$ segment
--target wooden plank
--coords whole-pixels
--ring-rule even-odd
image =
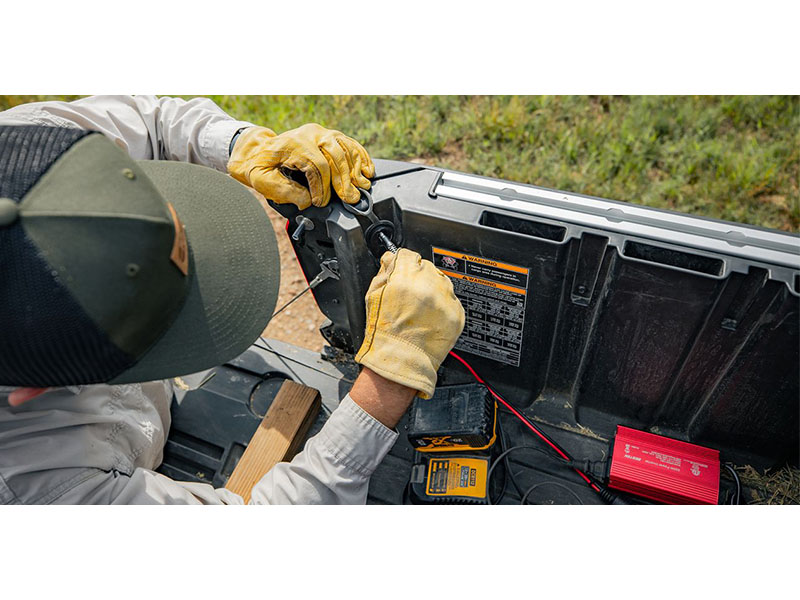
[[[252,487],[277,463],[290,460],[300,450],[306,434],[317,415],[321,406],[320,392],[315,389],[287,380],[282,385],[265,416],[231,475],[225,487],[242,497],[246,503],[250,501]]]

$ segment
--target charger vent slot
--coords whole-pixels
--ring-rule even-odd
[[[479,223],[484,226],[537,238],[560,242],[564,240],[566,233],[566,228],[546,223],[526,219],[522,219],[497,213],[486,211],[482,213]]]
[[[713,258],[684,252],[632,241],[626,241],[624,245],[623,254],[628,257],[711,275],[721,275],[723,271],[723,261]]]

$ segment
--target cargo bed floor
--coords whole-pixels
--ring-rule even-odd
[[[325,358],[317,353],[275,340],[265,340],[259,342],[235,360],[214,370],[214,375],[198,389],[178,392],[172,406],[172,424],[160,472],[177,480],[203,482],[223,487],[284,380],[290,379],[321,391],[323,407],[307,436],[316,434],[350,388],[358,372],[358,367],[347,357],[337,358],[334,353]],[[529,504],[602,504],[602,500],[570,469],[525,428],[511,413],[500,410],[498,414],[506,442],[504,449],[516,446],[535,446],[540,450],[518,449],[508,455],[513,481],[509,477],[500,504],[518,504],[527,491]],[[609,441],[571,420],[571,411],[561,398],[539,400],[522,412],[549,436],[578,459],[603,460],[607,458]],[[375,472],[370,482],[368,504],[401,504],[409,502],[406,490],[416,453],[407,439],[408,414],[397,427],[400,434],[396,444]],[[492,499],[497,499],[506,476],[502,467],[498,467],[491,478]],[[723,481],[723,489],[732,489],[732,482]],[[501,449],[497,442],[493,454],[497,455]]]

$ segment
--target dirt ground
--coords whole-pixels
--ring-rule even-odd
[[[310,350],[321,351],[325,341],[319,333],[319,327],[326,318],[319,310],[311,293],[308,292],[271,321],[264,332],[264,337],[281,340]],[[277,238],[281,267],[281,276],[280,287],[276,310],[306,287],[307,283],[297,261],[286,232],[286,220],[260,198],[269,216]]]

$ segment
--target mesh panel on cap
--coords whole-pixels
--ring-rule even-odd
[[[37,248],[25,234],[20,220],[8,227],[0,228],[0,385],[43,387],[97,383],[107,381],[133,364],[135,360],[111,343],[107,335],[96,326],[58,279],[58,275],[39,254]],[[78,129],[32,126],[0,126],[0,196],[19,202],[62,153],[91,132]]]

